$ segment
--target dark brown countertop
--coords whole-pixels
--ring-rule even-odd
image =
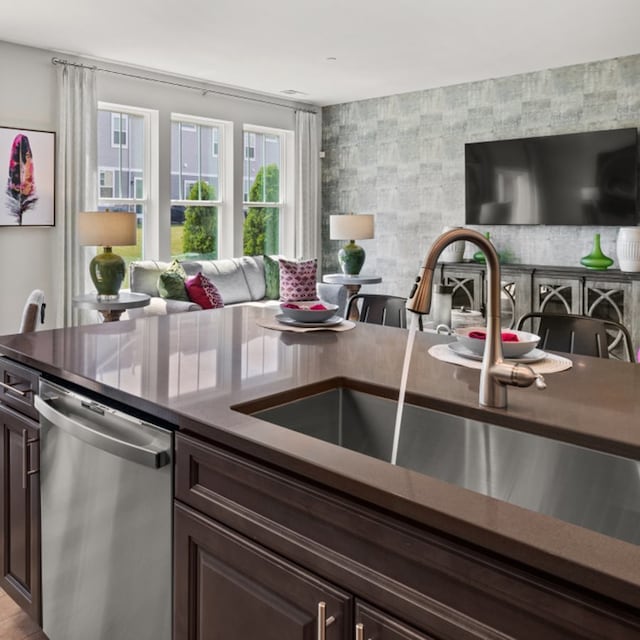
[[[47,376],[65,380],[187,430],[383,508],[640,608],[640,547],[599,534],[285,429],[230,409],[235,405],[335,378],[346,378],[392,391],[398,389],[407,337],[407,331],[363,324],[350,331],[298,334],[272,331],[258,326],[256,319],[275,312],[264,308],[237,306],[213,312],[200,312],[0,337],[0,352],[15,360],[39,369]],[[406,388],[412,401],[429,407],[594,448],[640,460],[640,365],[573,356],[574,366],[570,371],[547,375],[547,390],[509,388],[507,410],[485,409],[478,406],[478,371],[439,362],[425,353],[437,336],[418,334]]]

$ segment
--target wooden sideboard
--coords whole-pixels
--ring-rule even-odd
[[[501,268],[503,326],[513,327],[523,314],[534,311],[579,314],[617,321],[625,325],[631,334],[633,344],[636,350],[640,347],[640,273],[623,272],[616,269],[597,271],[579,267],[542,266],[518,264],[503,264]],[[437,280],[454,287],[453,307],[463,306],[482,311],[486,302],[486,265],[473,262],[439,263],[436,275]],[[610,351],[614,357],[623,352],[617,340]],[[612,335],[612,344],[616,337]]]

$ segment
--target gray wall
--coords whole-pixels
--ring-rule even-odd
[[[464,225],[464,142],[640,126],[640,55],[331,106],[323,109],[322,199],[323,272],[339,271],[336,254],[342,242],[329,240],[329,214],[349,213],[375,213],[375,239],[359,241],[367,253],[363,274],[383,275],[383,283],[366,290],[407,295],[427,249],[445,225]],[[490,232],[498,249],[509,254],[511,263],[575,266],[591,250],[594,233],[601,232],[603,252],[615,259],[616,227],[482,226],[477,229]],[[465,257],[470,257],[476,249],[467,243]]]

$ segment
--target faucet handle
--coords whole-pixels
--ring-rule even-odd
[[[516,363],[508,363],[503,361],[492,366],[490,372],[493,378],[504,384],[520,387],[528,387],[535,383],[536,387],[540,389],[546,388],[546,383],[542,375],[534,372],[532,368],[524,364]]]

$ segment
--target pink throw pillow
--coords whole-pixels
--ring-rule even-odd
[[[190,300],[199,305],[204,309],[222,308],[224,305],[223,300],[217,287],[206,277],[200,271],[196,275],[189,278],[185,281],[185,286]]]
[[[317,259],[313,259],[301,261],[291,261],[279,258],[280,280],[280,297],[281,301],[293,301],[314,300],[318,299],[316,291],[317,269]]]

